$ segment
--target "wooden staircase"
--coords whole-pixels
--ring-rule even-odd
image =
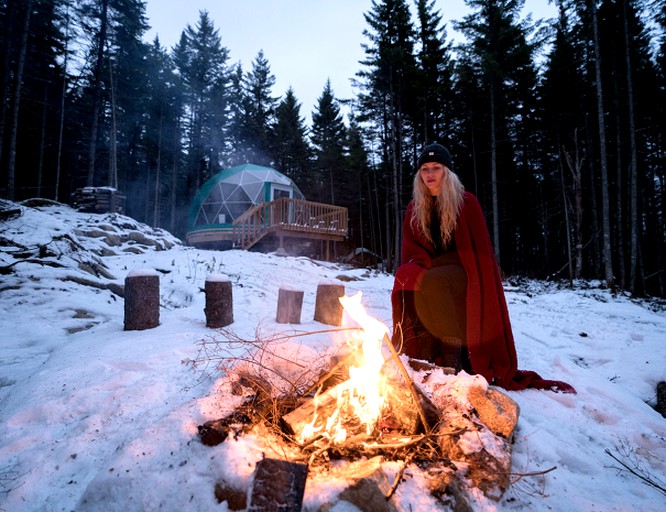
[[[281,198],[274,201],[258,204],[233,221],[233,230],[235,245],[248,250],[269,234],[274,234],[278,236],[281,248],[285,237],[338,241],[343,241],[348,235],[347,220],[347,208],[296,199]]]

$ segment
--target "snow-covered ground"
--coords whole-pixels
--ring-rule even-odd
[[[201,444],[196,426],[229,413],[241,399],[231,393],[223,376],[191,368],[202,340],[215,340],[221,333],[205,326],[203,287],[208,274],[226,274],[233,285],[234,323],[228,328],[241,337],[253,339],[258,329],[265,336],[294,331],[317,331],[327,327],[313,321],[317,284],[341,278],[348,296],[360,291],[366,311],[390,327],[391,275],[306,259],[238,251],[213,252],[184,247],[168,233],[149,228],[123,216],[79,213],[63,205],[27,206],[2,201],[1,207],[21,207],[22,215],[0,223],[0,511],[229,510],[226,503],[218,504],[212,491],[219,478],[246,486],[265,447],[257,435],[211,447]],[[588,283],[574,290],[528,281],[505,284],[521,368],[573,384],[578,395],[531,390],[508,393],[521,407],[513,452],[514,483],[498,503],[484,502],[480,509],[515,511],[666,511],[666,494],[625,469],[611,455],[662,488],[666,487],[666,420],[653,409],[658,381],[666,380],[666,317],[663,308],[613,295]],[[124,331],[124,300],[112,291],[131,271],[150,268],[160,274],[160,325],[152,330]],[[393,499],[406,511],[447,510],[423,486],[418,470],[408,467]],[[329,503],[329,511],[359,510],[335,499],[341,488],[337,481],[308,480],[303,508],[312,512]],[[304,290],[302,324],[291,326],[275,323],[277,296],[280,286]],[[303,346],[294,352],[293,341],[284,345],[293,358],[324,354],[338,343],[337,335],[322,334],[297,339]]]

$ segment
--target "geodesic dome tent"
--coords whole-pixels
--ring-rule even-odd
[[[199,190],[191,203],[188,224],[187,242],[195,245],[200,244],[226,242],[230,243],[233,239],[233,221],[253,206],[285,197],[304,200],[304,196],[292,180],[274,169],[248,163],[223,170],[206,181]]]

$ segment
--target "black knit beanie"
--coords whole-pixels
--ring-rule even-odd
[[[444,165],[453,172],[453,168],[451,156],[448,150],[440,144],[436,143],[431,143],[424,148],[418,158],[416,170],[420,169],[424,163],[432,162],[436,162]]]

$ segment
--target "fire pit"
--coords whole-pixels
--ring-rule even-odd
[[[403,510],[402,501],[394,497],[409,476],[419,479],[443,507],[459,510],[474,510],[499,499],[511,483],[511,444],[519,413],[518,405],[501,391],[489,387],[484,378],[463,373],[454,376],[452,370],[400,357],[389,340],[387,327],[366,313],[359,294],[339,299],[355,327],[335,330],[345,335],[344,350],[315,374],[305,365],[293,363],[275,347],[304,334],[252,341],[242,340],[223,330],[224,340],[204,341],[198,363],[218,363],[245,401],[231,415],[199,425],[199,437],[204,444],[212,446],[243,436],[256,435],[266,444],[265,458],[257,463],[251,490],[235,489],[227,482],[218,482],[215,495],[233,510],[301,510],[307,486],[313,493],[322,482],[332,479],[343,482],[337,499],[351,502],[363,510]],[[229,355],[233,344],[246,345],[251,355],[242,359]],[[241,498],[249,494],[249,504]]]

